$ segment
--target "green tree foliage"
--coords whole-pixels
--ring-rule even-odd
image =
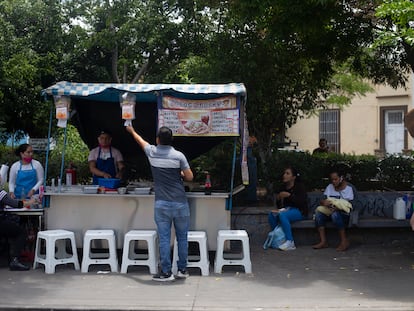
[[[3,123],[5,132],[13,134],[22,129],[33,137],[44,137],[47,132],[47,122],[43,122],[48,112],[47,106],[40,97],[40,90],[46,85],[52,82],[58,75],[60,55],[59,48],[64,39],[61,29],[61,25],[59,1],[50,0],[46,1],[2,0],[0,5],[0,119]]]
[[[316,111],[334,105],[339,107],[350,104],[352,98],[364,94],[372,89],[366,82],[366,78],[376,83],[387,83],[394,87],[405,85],[407,66],[391,57],[392,51],[388,48],[372,48],[375,33],[382,24],[375,16],[375,10],[382,1],[350,1],[340,2],[332,0],[320,1],[309,0],[305,1],[272,0],[256,1],[219,1],[198,1],[198,12],[209,20],[214,27],[204,39],[208,42],[200,54],[192,54],[174,69],[177,77],[194,82],[245,82],[248,92],[247,115],[251,132],[259,141],[259,154],[263,164],[267,168],[266,162],[275,150],[275,142],[285,141],[285,130],[303,118]],[[199,24],[204,20],[198,19]]]
[[[200,54],[190,56],[176,68],[177,76],[193,82],[243,82],[247,85],[248,95],[247,115],[251,132],[259,139],[260,156],[264,162],[271,155],[275,141],[283,141],[285,130],[294,124],[298,119],[334,103],[340,105],[349,104],[352,97],[364,93],[370,89],[361,79],[366,76],[364,72],[357,73],[355,64],[360,63],[366,58],[366,43],[371,40],[372,28],[360,26],[372,22],[364,15],[355,14],[355,8],[349,4],[335,1],[281,1],[200,1],[209,7],[198,11],[209,18],[211,24],[215,26],[205,38],[209,43]]]
[[[48,179],[60,177],[62,158],[63,152],[65,160],[63,164],[64,169],[74,166],[77,170],[78,182],[89,183],[90,181],[91,175],[89,171],[87,157],[88,159],[89,150],[85,143],[81,139],[77,130],[74,126],[68,125],[66,132],[66,146],[65,143],[65,129],[61,128],[58,129],[56,135],[57,139],[55,148],[50,151],[50,162],[48,175]]]
[[[376,16],[379,20],[380,24],[377,30],[374,48],[379,49],[386,49],[394,51],[388,56],[391,58],[400,66],[404,68],[410,67],[413,72],[414,70],[414,3],[409,0],[387,0],[376,9]]]
[[[179,37],[179,23],[174,22],[177,17],[177,8],[174,1],[145,1],[137,0],[129,1],[69,0],[64,3],[73,22],[72,26],[84,41],[74,46],[76,55],[75,62],[79,65],[74,68],[77,72],[76,77],[78,81],[100,81],[122,83],[135,83],[145,81],[162,81],[169,67],[175,62],[180,50]],[[88,64],[88,68],[83,68],[84,64]]]
[[[366,77],[377,83],[386,82],[393,86],[404,85],[406,74],[412,63],[411,44],[412,1],[392,1],[280,0],[242,1],[207,0],[194,1],[176,0],[130,0],[126,1],[96,0],[0,0],[0,122],[7,133],[22,129],[33,137],[46,137],[49,109],[39,96],[40,90],[59,80],[87,82],[176,82],[213,83],[242,82],[246,84],[248,93],[247,115],[251,132],[258,138],[261,158],[264,163],[273,154],[275,141],[285,140],[284,131],[298,120],[319,109],[323,109],[333,104],[347,105],[351,98],[369,90],[362,81]]]
[[[338,107],[343,107],[351,105],[351,100],[357,96],[361,96],[373,90],[372,86],[364,80],[364,78],[359,74],[353,73],[351,72],[349,62],[346,62],[335,68],[335,72],[332,76],[330,82],[331,85],[326,100],[326,104],[332,104]]]

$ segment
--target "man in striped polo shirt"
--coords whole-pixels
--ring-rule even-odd
[[[178,260],[177,265],[178,269],[177,278],[184,278],[188,277],[187,265],[188,249],[187,232],[188,234],[190,219],[190,212],[183,181],[193,181],[193,175],[188,162],[184,154],[174,149],[172,146],[173,137],[171,129],[165,127],[161,127],[158,132],[156,139],[157,146],[151,145],[138,134],[136,132],[132,126],[127,126],[126,129],[140,146],[148,157],[151,168],[154,181],[155,200],[154,217],[156,223],[159,238],[160,260],[161,270],[159,274],[153,276],[153,281],[173,281],[175,278],[171,271],[170,245],[171,235],[171,225],[174,224],[178,248]]]

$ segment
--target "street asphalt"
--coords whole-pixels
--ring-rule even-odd
[[[5,266],[0,267],[0,310],[173,310],[214,311],[243,310],[256,311],[281,310],[399,310],[414,311],[414,248],[412,244],[403,244],[398,241],[385,245],[378,244],[372,245],[353,244],[347,252],[337,252],[334,247],[315,251],[308,245],[299,246],[295,251],[263,250],[262,245],[251,245],[252,274],[245,274],[242,267],[234,266],[225,266],[221,274],[215,274],[211,257],[210,276],[202,276],[197,268],[191,268],[189,279],[166,283],[160,283],[152,281],[147,267],[131,267],[127,274],[110,273],[107,266],[92,266],[87,274],[75,271],[72,265],[58,266],[55,274],[45,274],[43,266],[34,270],[23,272],[12,272]]]

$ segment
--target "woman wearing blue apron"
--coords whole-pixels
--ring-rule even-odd
[[[39,161],[33,159],[33,149],[31,145],[27,144],[22,144],[17,148],[16,153],[20,158],[20,160],[14,163],[11,167],[10,171],[9,186],[10,196],[14,199],[22,199],[31,198],[34,194],[38,193],[39,187],[43,184],[44,178],[44,171],[42,166]]]
[[[123,159],[121,152],[117,149],[111,146],[112,139],[111,134],[107,131],[101,131],[98,137],[99,146],[91,150],[88,159],[90,172],[93,174],[93,184],[98,184],[98,178],[122,178],[122,173],[124,168],[124,164]]]

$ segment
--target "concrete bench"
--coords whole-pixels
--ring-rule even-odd
[[[393,206],[396,198],[402,194],[387,192],[359,192],[353,203],[354,212],[353,221],[349,227],[349,234],[354,235],[355,239],[361,236],[369,236],[370,241],[377,239],[388,240],[402,236],[414,236],[408,228],[410,227],[409,220],[399,220],[393,219]],[[232,228],[237,229],[243,229],[247,230],[252,240],[258,243],[262,243],[270,230],[268,222],[268,213],[275,207],[268,205],[258,204],[247,206],[234,206],[232,212]],[[292,227],[294,231],[295,240],[301,236],[302,244],[309,244],[315,242],[317,238],[317,232],[313,218],[314,211],[319,204],[320,200],[324,195],[320,192],[309,192],[308,199],[309,212],[308,219],[292,223]],[[327,228],[334,228],[332,223],[328,222]]]
[[[368,228],[401,228],[410,226],[409,220],[397,220],[393,218],[393,208],[395,200],[402,195],[394,192],[357,192],[353,201],[353,209],[351,216],[349,227]],[[323,197],[322,193],[314,192],[308,193],[309,218],[311,218],[320,201]],[[298,228],[315,228],[309,223],[309,220],[305,220],[292,225]]]
[[[370,217],[368,218],[362,218],[358,219],[358,223],[352,227],[365,228],[402,228],[411,226],[408,219],[402,220],[397,220],[392,218],[376,217]],[[307,219],[305,220],[299,221],[292,223],[292,228],[304,229],[309,228],[315,228],[315,224],[314,220]],[[326,224],[328,228],[335,228],[330,222]]]

